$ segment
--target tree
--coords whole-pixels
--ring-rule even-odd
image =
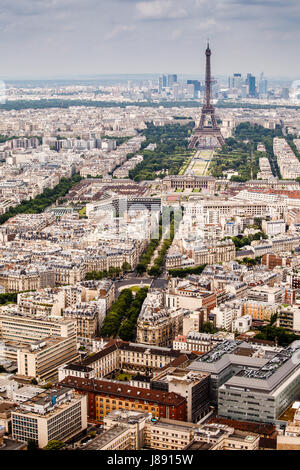
[[[272,313],[270,320],[270,324],[271,326],[275,324],[277,320],[278,316],[277,312],[276,314],[275,312],[273,315]]]
[[[201,328],[201,332],[210,333],[212,334],[216,332],[216,330],[214,326],[211,322],[207,321],[209,322],[204,322]]]
[[[36,441],[32,440],[28,440],[27,443],[27,450],[30,451],[34,451],[39,450],[38,443]]]
[[[155,265],[156,266],[151,267],[148,272],[149,275],[152,276],[156,277],[160,275],[161,274],[161,270],[160,267]]]
[[[48,443],[44,448],[44,450],[60,450],[66,447],[66,445],[63,441],[57,440],[52,440],[48,442]]]
[[[122,265],[122,271],[127,272],[132,271],[132,267],[131,266],[128,262],[124,262]]]
[[[136,266],[136,269],[138,273],[138,274],[142,274],[142,273],[146,272],[146,266],[144,264],[140,263]]]

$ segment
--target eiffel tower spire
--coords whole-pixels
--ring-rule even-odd
[[[211,75],[211,52],[209,43],[209,39],[207,43],[207,48],[205,52],[206,58],[205,85],[205,93],[204,102],[202,107],[200,123],[198,127],[194,129],[194,133],[189,144],[189,148],[216,148],[222,146],[225,142],[225,141],[217,124],[215,113],[215,109],[211,101],[211,86],[212,82]],[[211,125],[205,127],[206,118],[210,116]]]

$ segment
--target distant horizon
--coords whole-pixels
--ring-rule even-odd
[[[172,74],[176,74],[179,80],[192,78],[193,79],[204,80],[205,78],[204,74],[187,73],[183,73],[171,71],[172,72],[164,72],[118,73],[94,74],[84,74],[40,75],[6,76],[0,76],[0,79],[11,82],[50,81],[64,81],[69,80],[73,81],[90,80],[99,80],[103,79],[105,80],[112,79],[135,80],[144,79],[148,80],[155,79],[162,75]],[[289,81],[298,80],[300,76],[268,75],[264,73],[264,78],[275,81]],[[241,73],[236,71],[231,74],[213,74],[214,78],[221,80],[226,80],[235,73]],[[258,77],[261,72],[257,74],[251,73],[257,77]],[[246,73],[241,75],[246,77]]]

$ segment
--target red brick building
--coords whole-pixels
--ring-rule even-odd
[[[125,383],[118,383],[106,380],[86,379],[69,376],[58,384],[74,389],[78,392],[87,395],[88,405],[88,418],[101,421],[105,415],[112,411],[121,409],[142,411],[151,413],[157,418],[164,418],[181,421],[186,421],[186,399],[183,397],[173,392],[166,392],[158,390],[152,390],[145,388],[141,388],[130,386]]]

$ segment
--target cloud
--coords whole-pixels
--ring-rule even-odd
[[[269,6],[288,8],[289,6],[293,6],[298,4],[298,0],[231,0],[232,3],[242,5],[249,7],[261,6],[262,7],[271,7]]]
[[[136,4],[137,18],[143,20],[154,20],[175,19],[186,18],[188,15],[187,11],[180,5],[172,0],[154,0],[150,1],[141,1]]]
[[[45,12],[48,12],[52,10],[60,10],[73,7],[80,8],[80,0],[20,0],[1,0],[0,13],[9,13],[14,14],[17,16],[38,15]]]
[[[230,73],[234,70],[255,72],[256,66],[267,74],[281,72],[300,74],[300,65],[296,58],[299,54],[300,32],[300,0],[0,0],[0,38],[2,46],[2,60],[5,65],[5,75],[22,73],[46,74],[57,68],[61,69],[67,74],[77,74],[79,64],[89,73],[156,72],[165,68],[179,72],[200,72],[194,54],[201,54],[208,36],[214,48],[214,73]],[[101,55],[101,63],[94,59]]]
[[[170,38],[172,40],[176,40],[182,37],[184,33],[184,30],[181,28],[177,28],[179,29],[174,29],[171,31]]]
[[[133,25],[116,25],[113,29],[106,34],[104,38],[106,40],[110,40],[114,38],[118,37],[123,33],[127,33],[135,31],[136,27]]]

